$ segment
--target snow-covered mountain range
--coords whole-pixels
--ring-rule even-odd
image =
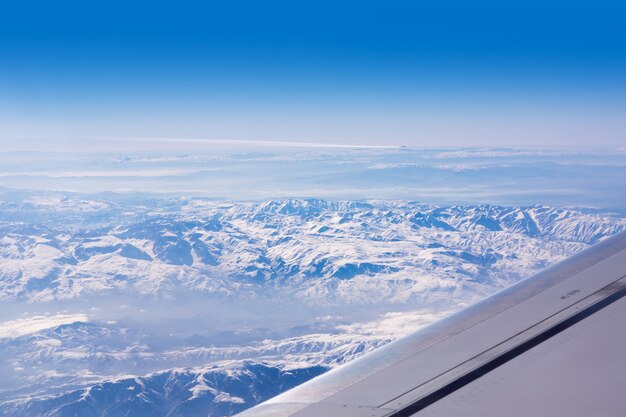
[[[182,198],[126,202],[51,195],[0,204],[0,372],[0,416],[144,415],[225,416],[237,412],[515,282],[626,228],[626,221],[618,215],[581,209],[540,206],[510,207],[487,205],[441,207],[406,201],[335,201],[304,199],[240,202]]]
[[[73,391],[57,396],[25,401],[11,401],[0,406],[0,415],[29,417],[50,416],[135,416],[158,417],[219,416],[232,415],[295,386],[325,372],[328,368],[320,366],[313,366],[291,369],[279,364],[255,363],[247,363],[232,365],[222,365],[204,369],[172,369],[139,377],[124,377],[96,384],[87,388]]]
[[[68,299],[114,290],[172,298],[178,290],[217,296],[255,297],[273,295],[278,288],[308,303],[356,303],[405,302],[415,298],[440,295],[442,288],[481,296],[503,286],[624,228],[624,221],[614,217],[541,206],[514,208],[493,206],[437,207],[405,202],[334,202],[319,200],[290,200],[259,203],[228,203],[199,200],[158,202],[151,206],[131,206],[100,202],[62,201],[56,219],[46,207],[46,219],[40,223],[27,219],[38,208],[37,201],[26,207],[6,205],[0,208],[0,215],[22,213],[22,219],[4,222],[0,227],[0,298],[35,301]],[[73,202],[76,210],[93,210],[100,216],[95,224],[77,225],[65,212]]]

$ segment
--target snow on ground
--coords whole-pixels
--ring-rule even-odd
[[[266,387],[288,388],[401,337],[626,228],[624,218],[609,212],[547,206],[509,207],[493,205],[438,206],[399,200],[339,201],[304,199],[240,202],[179,198],[123,203],[61,196],[0,204],[0,416],[33,416],[54,412],[60,417],[78,414],[87,403],[92,415],[105,415],[112,405],[135,415],[225,416],[278,393]]]

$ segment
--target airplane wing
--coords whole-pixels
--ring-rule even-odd
[[[239,417],[361,417],[464,416],[469,417],[626,416],[626,232],[622,232],[542,272],[461,311],[299,386],[242,413]]]

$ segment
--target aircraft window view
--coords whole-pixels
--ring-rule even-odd
[[[1,5],[0,30],[0,417],[226,417],[240,414],[247,417],[572,416],[624,416],[626,278],[626,4],[616,1],[530,1],[524,2],[357,2],[217,1],[197,2],[12,2]]]

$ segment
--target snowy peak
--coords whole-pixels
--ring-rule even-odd
[[[211,367],[207,369],[174,369],[160,372],[141,377],[122,378],[96,384],[87,388],[52,397],[30,400],[25,405],[23,401],[7,402],[0,407],[0,415],[18,417],[32,417],[45,415],[58,417],[126,415],[130,416],[171,417],[183,417],[199,415],[224,416],[232,415],[293,387],[329,369],[321,366],[312,366],[300,368],[288,368],[283,365],[265,363],[243,362],[245,363]]]
[[[469,298],[483,294],[482,286],[493,282],[509,283],[625,228],[624,219],[606,214],[591,214],[576,210],[541,206],[507,207],[488,205],[435,207],[419,203],[396,201],[348,202],[311,199],[291,199],[254,203],[223,203],[199,204],[194,200],[153,206],[149,215],[124,220],[123,224],[114,216],[108,223],[100,217],[97,228],[83,228],[64,224],[67,205],[59,213],[55,227],[39,225],[25,215],[22,223],[4,227],[0,242],[0,299],[54,300],[119,290],[131,290],[146,296],[174,297],[181,290],[218,296],[242,294],[246,297],[266,297],[278,290],[307,302],[342,303],[403,302],[422,295],[430,287],[465,288]],[[119,213],[140,212],[150,209],[145,204],[140,207],[118,206]],[[108,213],[115,213],[113,206],[107,206]]]

